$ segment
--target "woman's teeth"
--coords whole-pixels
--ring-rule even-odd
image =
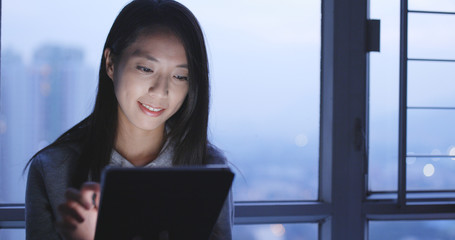
[[[149,106],[142,103],[141,103],[143,106],[149,110],[154,112],[158,112],[162,110],[161,108],[154,108]]]

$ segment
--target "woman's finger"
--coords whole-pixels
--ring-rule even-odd
[[[70,217],[74,219],[78,222],[83,222],[84,220],[83,213],[84,209],[79,203],[72,201],[68,201],[64,203],[59,205],[57,209],[59,213],[62,218]]]
[[[92,203],[89,201],[85,201],[85,200],[82,195],[81,192],[76,189],[72,188],[68,188],[65,193],[65,196],[67,200],[73,201],[77,202],[85,208],[88,209],[92,206]]]
[[[57,225],[60,229],[69,232],[67,231],[72,231],[77,229],[77,227],[78,223],[74,221],[74,219],[70,217],[66,216],[64,217],[62,217],[62,219],[56,223],[56,227]]]
[[[92,206],[97,207],[99,204],[100,187],[99,183],[91,182],[87,182],[82,185],[80,193],[82,196],[82,200],[83,198],[84,203],[89,203],[89,207],[86,209],[90,209]]]
[[[100,192],[100,184],[95,182],[86,182],[82,185],[81,190],[81,191],[84,190],[91,190],[95,192]]]

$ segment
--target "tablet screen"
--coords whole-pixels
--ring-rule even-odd
[[[147,168],[107,168],[103,173],[101,184],[101,197],[95,239],[208,239],[230,189],[234,175],[226,165],[208,165],[199,167]]]

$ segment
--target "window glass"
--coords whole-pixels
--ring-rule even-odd
[[[454,88],[453,77],[453,63],[445,61],[422,61],[422,59],[455,59],[451,39],[455,39],[455,31],[450,31],[442,28],[455,19],[452,15],[441,14],[409,13],[408,46],[408,58],[419,58],[420,60],[412,59],[408,60],[407,123],[407,144],[408,188],[415,190],[419,188],[428,189],[443,185],[445,190],[447,186],[437,182],[451,183],[448,179],[450,169],[455,168],[455,164],[447,155],[451,155],[451,150],[455,141],[451,129],[452,124],[455,119],[455,99],[450,89]],[[381,52],[370,54],[370,65],[369,146],[369,190],[374,191],[397,191],[398,175],[398,136],[399,82],[400,6],[399,1],[371,1],[371,18],[381,20]],[[421,155],[446,155],[437,163],[428,162]],[[434,168],[434,174],[429,174],[429,170]]]
[[[214,144],[223,150],[237,173],[234,185],[234,195],[236,200],[285,200],[316,199],[318,182],[320,56],[320,35],[321,1],[281,1],[279,5],[274,1],[248,1],[240,5],[231,1],[181,1],[193,11],[201,23],[206,36],[211,66],[212,96],[210,127],[210,137]],[[37,151],[51,142],[67,129],[85,117],[91,110],[94,102],[99,64],[103,45],[114,18],[128,1],[120,0],[106,2],[85,0],[68,2],[56,1],[23,1],[3,0],[2,5],[2,54],[0,132],[0,203],[24,202],[26,175],[22,176],[22,170],[29,158]]]
[[[22,175],[22,171],[29,158],[40,149],[48,144],[70,127],[82,119],[91,111],[94,100],[97,82],[96,78],[103,44],[113,20],[126,1],[124,0],[109,1],[109,7],[99,1],[74,1],[70,2],[54,1],[17,1],[7,0],[2,2],[1,100],[0,119],[0,203],[24,202],[26,175]]]
[[[425,240],[430,239],[447,240],[455,238],[455,220],[440,220],[422,221],[369,221],[369,240],[381,240],[386,239],[403,240],[407,239],[411,240]]]
[[[408,145],[407,149],[409,154],[428,155],[453,155],[450,154],[455,143],[455,135],[453,129],[453,124],[455,121],[455,110],[439,109],[410,109],[408,112],[408,131],[407,133]]]
[[[369,141],[369,176],[368,182],[370,191],[397,191],[398,167],[398,132],[399,72],[399,36],[400,6],[399,1],[391,0],[370,0],[370,19],[380,19],[381,23],[380,36],[381,47],[380,52],[372,52],[369,56]]]
[[[307,223],[305,224],[273,224],[251,225],[236,225],[233,230],[233,239],[265,240],[318,240],[318,224],[313,224]]]
[[[210,128],[214,143],[223,150],[237,171],[234,192],[235,200],[277,200],[316,199],[318,182],[320,54],[320,1],[282,1],[278,3],[270,1],[250,1],[242,2],[241,6],[231,1],[216,1],[186,2],[202,23],[208,40],[212,66],[212,92],[211,123]]]
[[[449,156],[454,154],[455,137],[451,130],[455,117],[455,99],[453,94],[448,93],[448,89],[453,89],[453,63],[441,61],[420,61],[410,60],[408,64],[408,100],[407,123],[407,190],[454,190],[453,183],[450,177],[455,169],[455,162]],[[444,29],[445,24],[455,23],[455,17],[451,15],[435,14],[409,13],[409,50],[408,57],[413,58],[438,59],[455,59],[455,51],[453,51],[452,43],[455,38],[455,31]]]
[[[455,62],[442,62],[408,61],[408,105],[411,107],[455,107],[455,94],[453,94],[453,89],[455,89],[455,82],[453,77],[446,77],[449,76],[455,76]],[[425,68],[425,71],[420,70]]]
[[[433,14],[409,13],[408,20],[408,58],[420,58],[443,59],[455,59],[455,49],[453,46],[453,42],[455,42],[455,32],[451,28],[447,28],[447,26],[455,26],[455,15],[443,14]]]
[[[454,12],[455,10],[455,2],[452,0],[435,0],[431,1],[419,0],[410,0],[408,1],[409,9],[412,10],[436,11],[449,12]]]
[[[455,190],[455,179],[452,177],[446,177],[453,175],[455,168],[455,158],[441,157],[434,157],[430,158],[426,157],[407,157],[406,161],[407,163],[407,190],[411,191],[434,190]],[[455,151],[455,147],[451,146],[451,151]]]
[[[5,240],[13,240],[26,239],[25,234],[25,229],[0,229],[0,239]]]

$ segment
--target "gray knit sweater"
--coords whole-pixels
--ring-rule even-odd
[[[69,185],[69,181],[76,168],[76,162],[80,154],[80,145],[73,143],[71,144],[62,144],[56,147],[46,149],[32,159],[28,176],[26,194],[26,239],[62,239],[55,229],[55,223],[57,219],[57,206],[65,201],[64,194]],[[226,200],[213,232],[218,234],[212,234],[211,239],[232,239],[233,209],[232,202],[232,194],[229,194],[228,199]],[[157,158],[145,167],[168,167],[172,166],[172,160],[173,148],[166,148]],[[208,155],[209,163],[218,164],[226,164],[226,159],[220,152],[213,148],[209,147]],[[113,149],[111,160],[109,165],[125,167],[132,167],[134,166]]]

